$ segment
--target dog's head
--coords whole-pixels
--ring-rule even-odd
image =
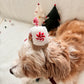
[[[48,42],[49,41],[41,43],[41,46],[40,44],[38,45],[39,42],[38,41],[33,44],[34,40],[31,38],[33,38],[31,34],[29,37],[30,40],[25,42],[20,49],[18,53],[19,57],[18,62],[17,60],[16,65],[13,66],[10,70],[11,73],[17,77],[25,77],[25,76],[33,78],[44,77],[46,78],[51,77],[57,77],[58,79],[62,78],[61,79],[68,75],[70,71],[70,64],[68,54],[68,52],[65,45],[63,43],[57,42],[55,40]],[[49,46],[46,46],[47,45]]]
[[[45,49],[46,45],[48,45],[49,40],[48,37],[48,33],[45,27],[38,26],[38,27],[36,26],[32,28],[31,28],[28,38],[29,39],[25,42],[24,43],[20,49],[18,53],[19,57],[18,62],[17,60],[16,65],[13,66],[10,70],[11,73],[18,77],[25,77],[23,76],[32,77],[37,77],[41,76],[44,71],[44,67],[43,69],[45,62],[45,57],[43,49],[44,47]]]

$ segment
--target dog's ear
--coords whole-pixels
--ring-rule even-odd
[[[23,65],[23,70],[25,75],[29,77],[30,77],[30,73],[32,77],[32,74],[34,77],[34,71],[32,67],[32,63],[31,66],[29,64],[25,63]]]
[[[48,58],[49,63],[50,61],[50,66],[48,65],[49,70],[50,70],[52,75],[58,79],[63,79],[69,75],[71,69],[70,66],[70,62],[66,57],[67,54],[61,54],[57,56],[56,54],[53,55]],[[55,55],[56,55],[56,56],[55,57]]]
[[[25,62],[23,65],[23,70],[26,76],[28,76],[29,67],[28,66]]]
[[[37,74],[40,74],[40,69],[37,65],[36,67],[33,61],[32,63],[31,60],[28,64],[27,62],[23,64],[23,69],[24,73],[27,77],[31,77],[35,78],[39,75]],[[38,67],[38,68],[37,69],[37,67]]]

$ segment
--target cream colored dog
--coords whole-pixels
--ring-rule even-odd
[[[84,21],[74,20],[70,21],[68,21],[61,25],[58,29],[56,33],[56,38],[51,40],[46,44],[43,46],[38,46],[33,44],[33,40],[32,35],[29,35],[29,41],[27,41],[24,43],[19,51],[18,56],[19,54],[19,58],[16,65],[13,66],[10,70],[11,73],[17,77],[24,77],[37,78],[41,78],[52,79],[58,84],[61,82],[64,84],[77,84],[77,79],[78,81],[79,76],[84,70],[84,38]],[[56,83],[51,82],[54,84]]]

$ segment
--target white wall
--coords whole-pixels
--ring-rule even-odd
[[[60,13],[62,20],[62,22],[66,21],[68,19],[78,18],[84,20],[84,0],[0,0],[0,10],[1,14],[7,17],[9,17],[24,21],[28,22],[32,22],[32,20],[34,16],[34,11],[36,7],[36,5],[38,2],[42,5],[43,9],[46,14],[50,11],[55,3],[57,4],[57,7]]]

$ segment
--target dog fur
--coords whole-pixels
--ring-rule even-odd
[[[79,76],[82,71],[84,71],[84,51],[83,53],[84,47],[84,21],[76,20],[70,20],[72,21],[68,21],[58,27],[58,29],[56,33],[56,38],[50,40],[49,44],[45,47],[36,47],[33,43],[32,41],[27,41],[24,43],[19,51],[18,56],[19,54],[19,60],[18,58],[17,64],[16,66],[11,68],[14,75],[18,77],[23,77],[38,78],[38,77],[43,78],[41,77],[48,79],[53,77],[53,78],[57,83],[58,84],[61,82],[64,84],[77,84],[77,81]]]

